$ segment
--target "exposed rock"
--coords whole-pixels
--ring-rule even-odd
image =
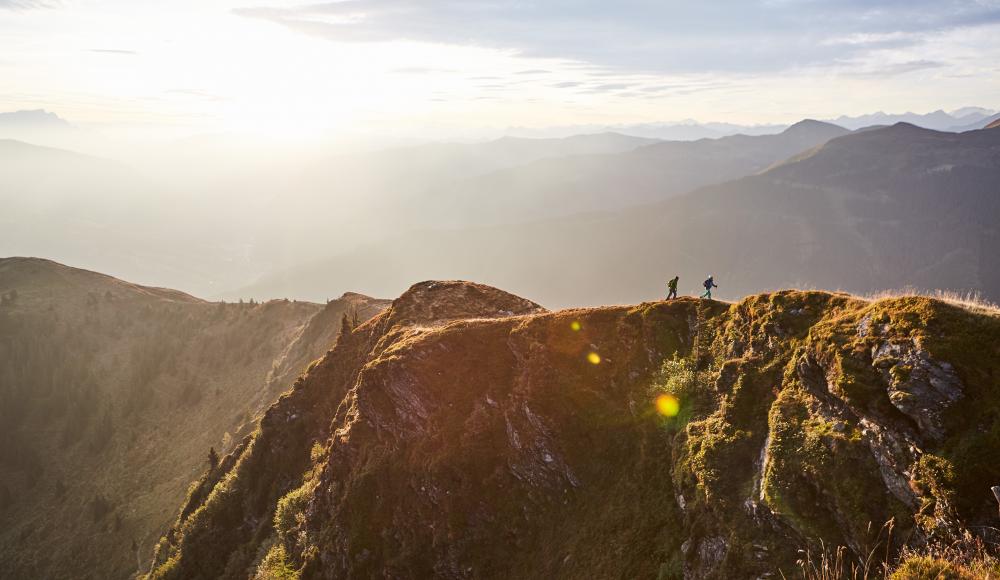
[[[706,578],[713,577],[717,572],[725,556],[728,549],[728,544],[725,539],[719,536],[715,536],[702,539],[698,544],[697,553],[697,564],[690,569],[686,571],[685,577],[693,578]]]
[[[905,342],[883,342],[872,348],[873,365],[880,370],[888,386],[889,399],[896,408],[915,421],[921,434],[929,439],[940,440],[943,436],[942,413],[963,396],[963,386],[950,363],[934,361],[926,350],[921,348],[916,340]]]

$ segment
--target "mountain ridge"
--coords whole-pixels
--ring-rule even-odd
[[[467,578],[679,577],[694,578],[753,577],[795,569],[800,547],[841,545],[862,561],[873,541],[894,558],[906,536],[914,546],[949,537],[996,517],[986,477],[990,463],[971,448],[1000,450],[995,432],[980,430],[998,409],[991,387],[988,339],[1000,332],[1000,319],[923,298],[905,297],[869,302],[838,293],[786,291],[754,296],[733,304],[691,299],[554,312],[515,309],[507,317],[454,319],[449,309],[464,302],[469,288],[450,282],[436,297],[409,290],[381,315],[341,336],[333,350],[267,411],[257,432],[210,481],[158,546],[149,578],[226,577],[360,578],[369,576]],[[442,301],[443,315],[391,322],[392,311],[413,308],[413,299]],[[898,535],[889,541],[871,537],[871,523],[896,518]],[[510,295],[499,294],[501,302],[473,300],[475,311],[506,310]]]
[[[82,279],[90,278],[137,292],[184,302],[194,302],[205,303],[205,300],[181,291],[163,287],[147,286],[131,283],[113,276],[92,270],[65,265],[50,259],[33,257],[13,256],[9,257],[0,257],[0,274],[7,274],[5,282],[13,286],[17,283],[24,284],[38,284],[39,280],[19,280],[12,276],[26,277],[32,274],[51,275],[55,274],[67,280],[71,278]]]

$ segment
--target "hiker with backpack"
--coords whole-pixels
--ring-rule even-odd
[[[700,297],[703,298],[712,299],[711,292],[713,288],[719,288],[714,282],[713,276],[711,275],[704,281],[703,285],[707,291]]]
[[[677,292],[679,277],[675,275],[675,277],[668,281],[668,293],[667,300],[677,298]]]

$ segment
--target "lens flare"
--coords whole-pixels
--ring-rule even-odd
[[[583,328],[582,327],[581,323],[578,321],[573,321],[570,326],[570,328],[574,331],[579,331]]]
[[[601,359],[600,355],[595,352],[590,352],[587,356],[587,360],[592,364],[597,365],[601,363]]]
[[[675,417],[679,411],[679,402],[677,398],[668,394],[661,394],[656,398],[655,405],[658,413],[667,417]]]

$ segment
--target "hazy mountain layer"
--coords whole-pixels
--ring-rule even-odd
[[[507,134],[524,137],[555,137],[609,131],[664,140],[693,140],[707,138],[718,138],[737,134],[758,135],[778,133],[788,127],[781,124],[751,125],[686,120],[679,122],[644,123],[621,125],[582,125],[540,128],[513,127],[507,130]],[[981,129],[988,123],[988,118],[996,115],[996,110],[980,107],[965,107],[947,112],[940,110],[927,113],[891,113],[879,112],[854,116],[844,115],[826,120],[831,123],[854,130],[877,125],[890,125],[899,122],[905,122],[936,130],[958,131]]]
[[[658,141],[609,132],[553,139],[532,139],[508,137],[480,143],[461,144],[457,143],[426,144],[409,147],[394,148],[361,154],[336,156],[325,160],[306,173],[301,186],[306,189],[320,188],[338,200],[347,197],[350,203],[382,207],[422,196],[429,188],[548,158],[623,153]],[[358,199],[352,201],[343,193],[349,193]]]
[[[139,286],[103,275],[38,259],[0,258],[0,521],[0,567],[9,578],[126,578],[146,562],[153,543],[176,514],[176,508],[193,478],[203,469],[211,445],[224,454],[253,429],[254,414],[272,402],[306,366],[332,346],[341,327],[341,315],[348,311],[363,320],[383,309],[385,302],[350,294],[325,306],[302,302],[274,301],[261,304],[209,303],[177,291]]]
[[[700,187],[757,173],[780,161],[848,133],[844,128],[807,119],[777,134],[756,136],[738,135],[716,139],[663,142],[612,155],[581,155],[546,159],[454,183],[414,200],[413,207],[400,214],[411,222],[415,221],[429,227],[464,227],[522,222],[602,210],[615,210],[664,200]]]
[[[211,148],[193,141],[132,154],[142,160],[133,167],[68,151],[5,139],[0,129],[0,230],[0,256],[27,255],[44,256],[149,284],[166,285],[209,297],[251,283],[263,274],[328,255],[329,248],[348,248],[393,236],[423,222],[408,213],[409,203],[430,188],[544,158],[621,153],[656,141],[614,134],[580,135],[562,139],[504,139],[472,144],[432,144],[352,155],[324,156],[322,162],[312,161],[321,151],[294,156],[277,145],[242,148],[228,140]]]
[[[368,293],[395,295],[413,279],[460,277],[500,285],[551,306],[625,303],[665,295],[665,280],[679,273],[681,293],[701,293],[701,280],[714,273],[722,296],[734,297],[780,287],[818,287],[864,292],[907,286],[981,291],[987,298],[1000,299],[1000,239],[995,228],[1000,219],[1000,131],[992,129],[952,134],[901,124],[844,136],[760,174],[709,187],[667,201],[622,212],[577,216],[506,227],[417,232],[262,280],[247,295],[280,295],[295,290],[302,296],[321,296],[350,282]]]
[[[101,158],[10,140],[0,140],[0,202],[6,211],[0,212],[0,256],[30,255],[47,257],[146,282],[169,281],[171,286],[210,295],[247,277],[247,271],[264,272],[264,266],[254,267],[247,255],[248,238],[253,235],[253,222],[246,221],[243,206],[198,196],[188,191],[171,191],[162,183],[120,163]]]
[[[996,505],[989,488],[999,450],[995,343],[1000,330],[998,319],[924,298],[899,298],[870,303],[839,294],[788,291],[754,297],[732,305],[694,299],[549,313],[526,301],[487,287],[460,282],[428,282],[415,285],[379,316],[339,338],[335,348],[263,415],[260,429],[199,480],[174,527],[158,546],[151,578],[758,578],[796,575],[800,548],[845,546],[848,562],[863,561],[872,550],[893,558],[900,545],[952,540],[996,520]],[[895,517],[892,536],[879,526]]]
[[[830,121],[853,130],[878,125],[890,125],[902,122],[933,130],[950,131],[980,129],[984,125],[983,121],[995,114],[995,110],[978,107],[968,107],[948,112],[938,110],[924,114],[910,112],[898,114],[879,111],[875,113],[856,116],[841,116]]]

